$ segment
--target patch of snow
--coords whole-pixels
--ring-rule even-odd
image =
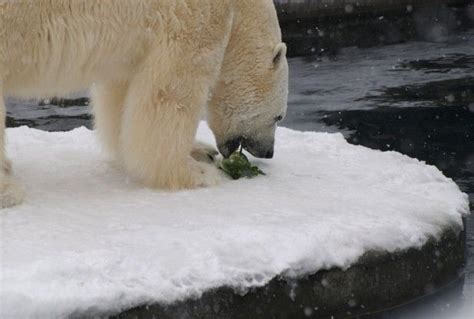
[[[462,217],[468,214],[468,199],[451,179],[447,178],[436,168],[394,152],[382,152],[348,144],[340,134],[298,132],[282,128],[277,131],[276,157],[269,161],[253,159],[268,175],[249,180],[229,181],[215,188],[170,193],[143,188],[132,181],[99,150],[94,132],[81,128],[68,132],[50,133],[22,127],[8,130],[8,149],[16,173],[25,185],[27,194],[25,203],[17,207],[0,211],[0,318],[59,318],[74,314],[112,313],[145,303],[169,303],[188,297],[197,297],[206,290],[225,285],[241,290],[264,285],[277,275],[295,276],[333,267],[347,268],[368,250],[394,251],[421,246],[431,237],[439,236],[446,227],[462,229]],[[201,140],[213,143],[214,139],[207,126],[201,125],[198,135]]]

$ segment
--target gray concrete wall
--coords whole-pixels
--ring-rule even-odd
[[[364,13],[381,13],[389,11],[400,11],[405,10],[409,12],[417,7],[436,4],[458,5],[469,3],[470,0],[274,0],[281,20],[286,22],[298,19],[318,18],[331,16],[346,15],[352,15]]]

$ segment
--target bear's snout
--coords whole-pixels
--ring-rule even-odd
[[[246,138],[242,140],[242,144],[243,148],[247,150],[249,153],[258,158],[262,158],[267,159],[273,158],[274,152],[274,140],[268,141],[257,141],[253,139],[249,138]]]
[[[242,147],[255,157],[268,159],[273,158],[274,152],[274,140],[268,141],[258,141],[251,138],[236,137],[226,141],[218,146],[219,151],[226,159],[233,153],[242,145]]]

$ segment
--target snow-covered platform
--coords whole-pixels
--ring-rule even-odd
[[[436,168],[394,152],[380,152],[348,144],[340,134],[303,133],[281,128],[277,133],[276,157],[270,161],[254,160],[268,175],[249,180],[229,181],[215,188],[172,193],[148,190],[127,179],[124,173],[101,153],[93,132],[83,128],[64,133],[48,133],[23,127],[8,130],[8,150],[17,175],[25,185],[27,195],[25,203],[17,207],[0,211],[0,318],[59,318],[73,316],[116,314],[136,306],[149,305],[165,317],[170,312],[192,315],[193,311],[203,317],[210,313],[234,317],[231,312],[243,313],[244,309],[255,318],[264,316],[261,311],[278,310],[278,302],[288,314],[313,315],[330,306],[319,302],[341,303],[340,309],[370,307],[354,293],[360,285],[375,300],[389,299],[392,292],[379,290],[379,283],[390,281],[403,299],[412,297],[403,282],[417,282],[426,288],[442,279],[431,276],[450,263],[453,270],[462,263],[462,217],[469,213],[468,199],[451,180],[443,176]],[[411,264],[434,261],[433,269],[414,273]],[[213,143],[212,133],[202,124],[198,135],[201,140]],[[384,277],[374,275],[382,266],[389,270]],[[277,305],[265,307],[273,297]]]

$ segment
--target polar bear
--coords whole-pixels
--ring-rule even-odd
[[[220,181],[219,173],[215,165],[196,160],[209,150],[194,142],[197,127],[203,113],[207,114],[208,123],[215,136],[218,150],[227,157],[241,145],[257,157],[272,158],[276,125],[285,116],[288,90],[288,67],[286,57],[286,47],[282,42],[276,11],[272,0],[93,0],[22,0],[10,1],[0,0],[0,159],[3,169],[0,169],[0,206],[7,207],[21,203],[23,196],[22,189],[13,176],[4,149],[5,109],[4,96],[45,98],[90,88],[96,127],[103,145],[122,165],[128,174],[148,187],[174,190],[214,185]]]

